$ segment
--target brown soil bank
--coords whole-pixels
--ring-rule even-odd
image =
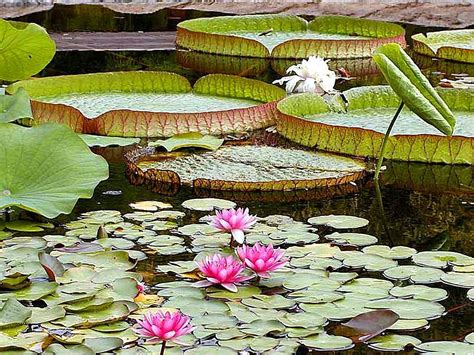
[[[124,4],[96,4],[96,6],[103,6],[120,13],[139,14],[150,14],[165,9],[169,9],[173,12],[183,10],[194,10],[218,13],[231,14],[284,13],[309,16],[335,14],[374,19],[434,27],[461,28],[474,26],[474,6],[469,0],[461,1],[427,2],[419,1],[388,1],[384,2],[368,1],[323,1],[316,3],[311,3],[303,1],[285,2],[216,2],[199,3],[190,1],[175,3],[136,4],[132,3]],[[0,6],[0,17],[11,18],[51,9],[52,6],[37,5],[25,6],[10,6]],[[76,1],[77,5],[87,3],[87,1]]]

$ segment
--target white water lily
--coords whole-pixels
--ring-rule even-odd
[[[334,92],[334,87],[337,77],[335,72],[329,69],[327,62],[329,61],[315,56],[310,56],[307,60],[303,59],[302,63],[300,64],[290,66],[287,70],[287,74],[294,73],[294,75],[286,76],[272,82],[275,84],[285,85],[287,93],[291,93],[295,92],[299,93],[308,92],[312,92],[320,94],[330,93]]]

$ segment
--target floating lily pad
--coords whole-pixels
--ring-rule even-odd
[[[471,301],[474,301],[474,288],[470,288],[472,289],[468,290],[467,294],[467,298]]]
[[[12,21],[7,21],[0,18],[0,45],[3,49],[0,55],[0,60],[3,64],[0,70],[0,80],[10,81],[14,81],[27,78],[38,73],[50,62],[54,55],[56,50],[55,42],[49,36],[45,29],[37,24]]]
[[[250,57],[305,58],[314,53],[318,53],[327,58],[347,58],[368,57],[376,47],[382,43],[393,42],[405,44],[404,35],[404,30],[398,25],[364,19],[356,19],[352,17],[336,16],[320,16],[308,23],[304,19],[291,15],[256,15],[252,16],[225,16],[209,18],[201,18],[181,22],[178,26],[177,39],[177,44],[182,47],[204,52]]]
[[[409,298],[425,300],[432,301],[441,301],[447,298],[448,294],[446,290],[439,288],[435,288],[422,285],[407,285],[409,286],[401,287],[397,286],[393,288],[389,291],[391,295],[400,298]]]
[[[215,209],[228,209],[236,207],[236,203],[231,201],[221,199],[211,198],[202,198],[200,199],[193,199],[187,200],[182,203],[182,206],[187,209],[199,211],[212,211]]]
[[[412,265],[403,265],[391,268],[384,271],[384,276],[390,279],[397,280],[410,280],[415,283],[427,284],[439,282],[444,274],[442,270],[434,268],[428,267],[423,267]]]
[[[243,333],[258,336],[263,336],[269,333],[280,333],[285,330],[285,326],[278,321],[274,320],[263,320],[259,319],[247,324],[242,324],[239,328]]]
[[[474,47],[473,43],[474,39],[474,30],[470,29],[465,29],[463,30],[457,30],[433,32],[428,32],[426,35],[421,33],[412,36],[413,42],[413,48],[415,52],[434,57],[441,58],[469,63],[474,63],[474,54],[473,56]]]
[[[428,320],[438,318],[444,313],[445,309],[443,306],[437,303],[423,300],[412,300],[390,299],[385,300],[377,300],[369,302],[365,307],[372,309],[391,309],[403,319],[426,319]]]
[[[272,296],[264,295],[256,295],[251,298],[246,298],[242,300],[242,303],[250,307],[260,308],[267,309],[286,309],[290,308],[295,305],[295,301],[284,297],[280,295],[270,295]]]
[[[237,339],[233,340],[219,341],[219,345],[234,349],[235,350],[241,350],[250,349],[257,352],[262,352],[269,351],[278,346],[279,340],[274,338],[266,337],[256,337],[254,338],[249,338]]]
[[[432,342],[428,342],[420,344],[415,347],[415,350],[422,352],[433,352],[442,353],[469,354],[474,352],[474,345],[463,342],[455,341],[434,341]]]
[[[308,219],[308,223],[315,225],[325,225],[335,229],[353,229],[365,227],[369,224],[369,221],[363,218],[353,216],[341,215],[329,215],[327,216],[323,216],[313,217]]]
[[[0,129],[0,140],[3,148],[0,153],[0,162],[7,165],[0,165],[0,170],[4,172],[0,178],[0,209],[8,206],[17,207],[53,218],[62,213],[70,213],[79,198],[90,198],[97,184],[108,177],[108,165],[104,159],[92,153],[79,137],[66,127],[52,124],[29,128],[11,124],[1,124]],[[11,161],[15,161],[15,170],[8,167]]]
[[[141,201],[139,202],[132,203],[131,202],[130,207],[136,210],[144,211],[148,211],[152,212],[157,211],[163,209],[172,208],[171,204],[159,201]]]
[[[291,96],[279,102],[278,106],[279,116],[277,123],[277,131],[286,138],[309,147],[356,156],[377,157],[385,133],[390,121],[399,105],[399,98],[389,86],[371,86],[349,89],[343,93],[348,102],[347,114],[343,105],[331,105],[318,95],[309,93]],[[473,164],[474,149],[471,144],[474,130],[472,120],[474,108],[471,104],[474,94],[470,89],[437,89],[438,93],[454,113],[457,123],[452,137],[446,137],[435,128],[419,118],[408,109],[403,109],[388,141],[385,157],[394,160],[457,164]],[[366,117],[375,117],[368,121]]]
[[[413,331],[421,329],[426,327],[430,324],[429,323],[428,321],[423,319],[419,320],[413,320],[399,319],[395,324],[391,326],[388,330],[401,331]]]
[[[31,309],[23,305],[14,298],[8,298],[1,308],[0,313],[0,328],[9,327],[24,324],[28,318],[32,315]]]
[[[195,187],[220,190],[245,191],[291,190],[333,186],[362,178],[365,174],[365,165],[361,162],[349,158],[330,155],[323,153],[277,147],[265,146],[242,145],[222,147],[216,151],[191,154],[181,154],[168,159],[161,159],[159,154],[155,155],[159,158],[150,162],[148,158],[137,163],[141,174],[152,174],[154,181],[167,181],[170,170],[174,172],[179,176],[181,184],[190,185]]]
[[[285,96],[284,90],[263,82],[239,77],[216,74],[200,78],[195,84],[193,88],[187,79],[175,73],[142,71],[144,72],[124,72],[69,75],[17,82],[8,88],[8,92],[13,93],[20,87],[24,87],[32,99],[32,108],[35,119],[34,123],[55,122],[68,125],[77,132],[100,135],[130,137],[167,137],[182,133],[197,132],[205,134],[218,134],[242,132],[269,126],[273,123],[275,102]]]
[[[421,344],[420,340],[414,337],[406,335],[390,334],[386,334],[388,335],[379,336],[369,341],[369,347],[379,351],[390,351],[394,352],[403,351],[407,345],[413,345],[413,346]]]
[[[473,288],[474,286],[474,273],[465,273],[449,272],[447,273],[442,275],[441,277],[441,281],[446,284],[453,286],[467,288]]]
[[[359,233],[342,233],[336,232],[325,236],[325,238],[333,241],[338,244],[347,244],[359,246],[365,246],[377,243],[378,239],[371,235]]]
[[[343,259],[343,263],[345,266],[355,268],[363,268],[369,271],[383,271],[397,266],[399,264],[395,260],[389,259],[375,255],[365,254],[360,255],[352,256]]]
[[[300,342],[304,345],[310,348],[314,348],[318,350],[333,351],[341,351],[349,349],[353,346],[352,340],[348,338],[340,336],[335,336],[324,333],[308,337],[301,340]]]
[[[162,146],[169,152],[183,148],[201,148],[209,150],[216,150],[223,144],[224,140],[223,139],[208,135],[203,135],[198,132],[192,132],[176,135],[166,140],[160,140],[149,143],[149,146]]]
[[[377,255],[383,257],[396,260],[401,259],[406,259],[413,256],[417,252],[415,249],[403,246],[396,246],[391,248],[387,246],[381,245],[376,245],[372,246],[369,246],[362,249],[363,253]]]
[[[448,251],[425,251],[417,254],[412,257],[413,262],[418,265],[439,268],[444,268],[449,265],[462,266],[467,266],[474,265],[474,258],[459,253]]]

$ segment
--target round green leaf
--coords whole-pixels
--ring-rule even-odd
[[[377,243],[378,239],[371,235],[359,233],[342,233],[336,232],[325,236],[325,238],[333,241],[338,244],[347,244],[359,246],[365,246]]]
[[[414,337],[405,335],[387,334],[388,335],[379,336],[374,338],[369,341],[369,347],[379,351],[390,351],[394,352],[403,351],[408,344],[415,345],[421,344],[420,340]]]
[[[335,336],[324,333],[308,337],[301,340],[300,342],[307,347],[314,348],[318,350],[333,351],[341,351],[349,349],[353,346],[352,340],[348,338],[340,336]]]
[[[315,225],[325,225],[331,227],[335,229],[353,229],[365,227],[369,224],[369,221],[363,218],[353,216],[341,215],[329,215],[323,216],[313,217],[308,219],[308,223]]]
[[[426,319],[428,320],[440,317],[444,313],[445,309],[443,306],[437,303],[423,300],[412,300],[390,299],[385,300],[377,300],[369,302],[366,307],[370,309],[390,309],[397,313],[402,319]]]
[[[236,203],[227,200],[212,198],[203,198],[199,199],[192,199],[184,201],[182,204],[183,207],[191,210],[202,211],[212,211],[215,209],[227,209],[236,207]]]
[[[448,294],[446,290],[439,288],[435,288],[422,285],[407,285],[409,286],[401,287],[398,286],[393,288],[389,291],[391,295],[400,298],[407,298],[420,299],[430,301],[441,301],[447,298]]]
[[[432,342],[428,342],[420,344],[415,347],[415,350],[423,352],[436,352],[452,354],[470,354],[474,353],[474,345],[463,342],[455,341],[434,341]]]

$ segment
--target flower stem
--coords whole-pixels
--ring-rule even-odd
[[[383,161],[386,147],[390,133],[394,125],[396,120],[401,112],[404,105],[403,101],[401,103],[392,119],[383,139],[382,145],[377,164],[376,167],[374,180],[378,180],[380,171]]]
[[[256,283],[259,284],[261,280],[261,277],[257,275],[256,279]]]
[[[164,355],[165,351],[166,343],[166,341],[163,341],[162,343],[161,352],[160,350],[160,355]]]

